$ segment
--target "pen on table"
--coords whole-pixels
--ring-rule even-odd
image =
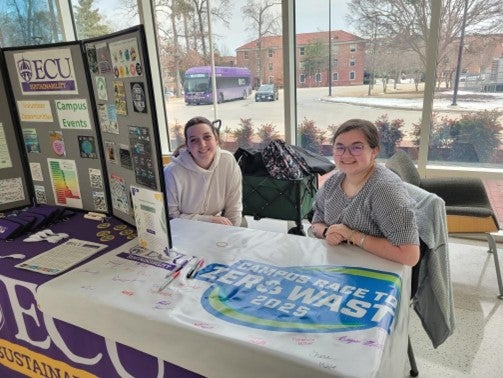
[[[166,288],[171,282],[177,278],[180,273],[180,270],[179,270],[175,272],[175,273],[168,277],[168,278],[164,284],[159,288],[158,292],[160,292]]]
[[[199,270],[203,267],[205,263],[204,259],[200,259],[195,266],[193,270],[192,270],[187,274],[187,278],[194,278],[194,277]]]
[[[176,266],[174,270],[167,273],[165,277],[166,278],[170,277],[171,276],[182,269],[184,267],[185,267],[188,262],[188,259],[181,264],[177,266]]]
[[[188,267],[186,274],[185,273],[186,278],[190,278],[190,276],[194,270],[195,270],[199,261],[199,258],[195,257],[192,257],[189,261],[187,265]]]

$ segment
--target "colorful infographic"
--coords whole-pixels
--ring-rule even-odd
[[[74,160],[48,159],[50,177],[56,205],[67,206],[77,208],[83,208],[82,204],[76,164]]]

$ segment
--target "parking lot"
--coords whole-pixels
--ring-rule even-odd
[[[183,98],[170,97],[167,103],[168,121],[171,127],[177,123],[182,125],[193,116],[201,115],[211,119],[218,118],[222,119],[223,127],[232,130],[238,129],[242,119],[250,118],[255,128],[258,129],[261,125],[270,124],[274,125],[281,135],[283,134],[284,116],[283,91],[279,89],[279,100],[267,102],[255,102],[254,93],[246,99],[226,102],[217,105],[216,118],[213,105],[185,105]],[[308,120],[313,120],[318,128],[325,130],[330,125],[339,124],[350,118],[363,118],[374,121],[383,114],[388,114],[389,119],[399,118],[404,120],[407,128],[411,128],[413,123],[418,123],[421,116],[421,110],[387,109],[364,105],[331,102],[322,100],[328,95],[328,87],[299,89],[297,93],[297,115],[298,123]],[[364,99],[368,90],[368,86],[357,86],[353,87],[332,87],[332,97],[355,97],[359,96]],[[398,96],[413,97],[422,96],[412,90],[413,86],[403,86],[401,91],[392,92],[387,95],[391,98]],[[380,88],[376,86],[374,90],[377,94]]]

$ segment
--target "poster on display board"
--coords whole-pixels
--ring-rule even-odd
[[[20,145],[26,156],[35,203],[57,205],[77,209],[106,213],[110,212],[105,168],[99,146],[101,139],[96,125],[94,107],[94,97],[90,92],[89,77],[86,73],[86,65],[81,43],[77,41],[46,45],[9,48],[3,50],[7,74],[12,92],[15,112],[22,137]]]
[[[143,212],[135,212],[131,192],[132,188],[148,190],[164,194],[165,190],[160,142],[155,107],[147,48],[143,26],[139,25],[125,30],[102,37],[84,40],[83,44],[95,102],[99,129],[102,139],[101,147],[104,152],[107,175],[107,181],[110,185],[111,211],[114,216],[130,224],[137,224],[137,216],[142,216]],[[169,247],[172,247],[168,218],[160,220],[168,226],[166,230]],[[165,194],[162,204],[167,209]],[[167,210],[159,213],[167,218]]]
[[[6,67],[3,57],[0,53],[0,71],[2,74],[0,78],[0,111],[0,211],[5,211],[29,205],[32,200],[32,196],[31,181],[25,165],[26,159],[25,153],[21,147],[19,131],[10,110],[12,107],[10,89],[6,80]]]

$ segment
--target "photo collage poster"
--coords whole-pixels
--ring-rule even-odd
[[[0,56],[0,71],[2,74],[0,78],[0,119],[0,212],[25,206],[31,204],[31,197],[29,180],[24,163],[26,159],[23,152],[20,147],[18,131],[9,108],[11,105],[9,100],[11,97],[8,93],[6,77],[6,68],[3,60],[3,56]]]
[[[134,208],[131,193],[133,186],[160,192],[164,192],[161,151],[152,91],[152,81],[149,68],[147,50],[143,28],[139,26],[106,36],[83,41],[89,71],[95,99],[98,123],[102,140],[111,198],[111,210],[113,215],[131,224],[136,224]]]
[[[30,175],[33,185],[33,195],[36,203],[58,205],[71,208],[108,213],[109,209],[102,153],[99,148],[100,138],[98,134],[93,108],[93,101],[85,68],[85,63],[80,41],[58,44],[5,49],[4,54],[22,136],[22,143],[26,153]]]

